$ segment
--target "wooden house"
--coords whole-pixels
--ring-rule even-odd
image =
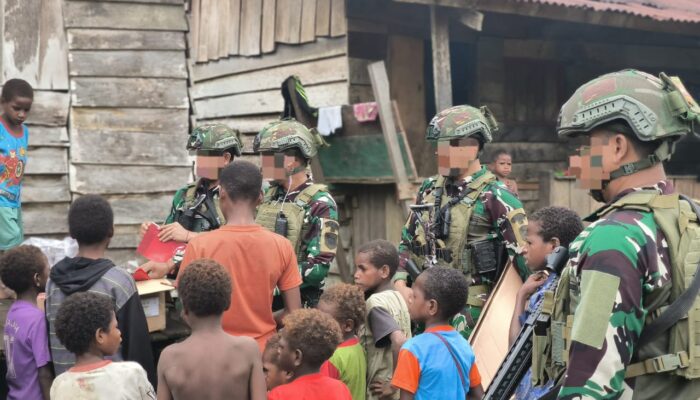
[[[316,107],[342,105],[375,100],[366,66],[375,61],[385,61],[389,78],[391,95],[396,101],[419,177],[436,173],[435,149],[424,140],[426,125],[436,111],[454,104],[488,105],[502,125],[496,143],[487,147],[483,162],[497,149],[508,149],[514,157],[513,175],[519,183],[521,199],[530,212],[543,202],[571,205],[570,201],[551,199],[550,183],[550,172],[564,170],[571,147],[558,140],[554,129],[560,106],[579,85],[601,74],[627,68],[637,68],[653,73],[663,71],[681,76],[690,90],[700,97],[700,4],[665,0],[607,2],[592,0],[235,0],[229,1],[191,0],[192,105],[197,122],[220,121],[243,131],[248,153],[253,135],[266,123],[278,117],[284,105],[279,86],[288,75],[297,75],[305,87],[309,103]],[[353,181],[324,169],[325,178],[339,199],[344,247],[351,251],[356,244],[381,236],[397,243],[404,217],[397,200],[391,171],[374,176],[354,176]],[[674,173],[697,176],[700,171],[694,158],[700,148],[698,141],[688,138],[668,168]],[[338,139],[380,133],[375,130],[366,131],[351,121],[337,133]],[[336,152],[357,157],[360,150],[344,145]],[[590,201],[574,207],[583,211],[593,207]],[[541,174],[547,179],[540,185]]]

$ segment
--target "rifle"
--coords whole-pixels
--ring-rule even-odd
[[[510,398],[532,363],[532,336],[536,325],[549,324],[549,315],[542,315],[542,298],[536,305],[535,311],[530,314],[521,329],[516,339],[499,368],[483,399],[496,400],[506,400]],[[559,280],[559,275],[568,259],[568,251],[565,247],[559,246],[545,258],[547,264],[545,268],[556,275],[543,289],[547,290],[555,288]]]
[[[426,244],[428,247],[428,254],[425,258],[425,263],[421,266],[423,270],[430,268],[437,265],[436,246],[437,238],[434,231],[435,222],[434,219],[434,215],[435,203],[429,203],[427,204],[422,204],[410,205],[409,207],[416,217],[417,221],[423,229],[426,240]],[[423,220],[420,213],[427,208],[428,211],[428,221]],[[415,263],[413,263],[412,269],[418,270],[415,265]]]

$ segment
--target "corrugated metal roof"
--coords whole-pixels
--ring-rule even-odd
[[[619,12],[649,18],[660,21],[670,21],[692,23],[700,23],[700,0],[517,0],[515,1],[526,3],[538,3],[587,9],[600,12]]]

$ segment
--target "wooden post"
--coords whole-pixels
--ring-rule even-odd
[[[449,16],[445,10],[434,5],[430,5],[431,40],[433,64],[433,74],[436,112],[439,112],[452,106],[452,90],[449,40]]]
[[[368,69],[372,86],[374,97],[378,105],[379,116],[384,138],[386,143],[392,168],[393,173],[396,180],[398,199],[403,203],[405,215],[408,216],[410,210],[409,206],[413,198],[413,188],[408,178],[399,143],[393,110],[392,102],[390,96],[389,82],[384,63],[384,61],[378,61],[368,65]]]

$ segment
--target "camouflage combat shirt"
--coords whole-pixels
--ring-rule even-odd
[[[566,268],[571,277],[569,289],[571,304],[570,314],[574,314],[567,371],[558,397],[563,399],[674,398],[682,398],[671,394],[670,390],[687,394],[688,385],[694,385],[693,381],[668,374],[653,374],[631,379],[624,379],[626,368],[638,350],[636,344],[641,333],[648,313],[668,303],[671,281],[671,259],[665,236],[654,220],[653,213],[619,208],[589,225],[570,245],[570,261]],[[664,195],[674,193],[670,182],[662,181],[653,187],[629,189],[616,196],[612,203],[635,191],[642,190],[656,190]],[[694,399],[700,394],[696,390]]]
[[[338,218],[337,205],[328,191],[320,190],[313,196],[311,201],[304,208],[305,213],[304,224],[312,224],[305,236],[301,238],[300,256],[298,260],[298,264],[303,281],[300,290],[310,287],[322,287],[336,252],[321,251],[321,225],[322,219],[331,219],[337,222]],[[269,201],[283,201],[286,195],[286,202],[294,202],[298,194],[314,183],[310,179],[286,194],[284,190],[277,190],[277,195]],[[271,186],[268,191],[274,187]]]

